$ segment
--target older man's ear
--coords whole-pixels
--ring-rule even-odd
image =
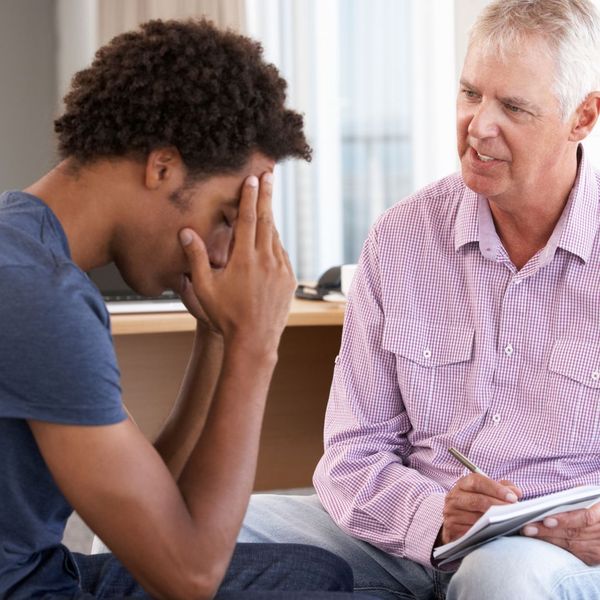
[[[569,140],[579,142],[589,135],[597,122],[600,111],[600,92],[591,92],[581,104],[576,111],[573,122],[573,127]]]

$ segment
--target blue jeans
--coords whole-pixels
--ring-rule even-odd
[[[350,567],[337,556],[318,548],[293,544],[237,544],[227,573],[214,600],[302,600],[306,599],[341,600],[369,600],[366,596],[352,594],[353,576]],[[76,600],[140,598],[146,599],[150,598],[117,559],[111,554],[84,555],[73,553],[79,573],[82,591]]]
[[[251,500],[239,541],[244,542],[278,542],[310,544],[324,548],[345,559],[353,569],[356,591],[368,593],[382,600],[526,600],[550,599],[579,600],[600,598],[600,567],[589,567],[570,553],[549,543],[520,536],[499,539],[477,549],[465,558],[456,572],[443,572],[388,554],[365,542],[347,535],[334,523],[315,496],[255,495]]]
[[[464,558],[460,567],[450,582],[447,595],[448,600],[460,600],[473,598],[500,599],[514,599],[521,598],[529,600],[561,599],[566,600],[584,600],[600,598],[600,567],[589,567],[569,552],[558,547],[540,540],[519,536],[501,538],[481,547]]]

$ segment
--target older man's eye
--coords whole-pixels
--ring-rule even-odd
[[[524,111],[521,108],[514,105],[509,104],[505,104],[505,106],[509,112],[516,113],[514,114],[519,113]]]
[[[474,100],[478,99],[479,95],[475,92],[472,90],[465,88],[461,88],[461,92],[466,99],[470,100]]]

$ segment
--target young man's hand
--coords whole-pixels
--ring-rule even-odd
[[[472,473],[460,479],[446,496],[443,513],[444,517],[440,538],[442,544],[448,543],[463,535],[492,505],[501,505],[516,502],[522,495],[521,490],[509,481],[503,480],[498,482],[480,474]]]
[[[254,176],[248,177],[243,185],[233,246],[228,263],[223,269],[215,270],[211,268],[206,248],[200,237],[193,231],[187,228],[180,232],[181,243],[190,263],[193,290],[210,321],[223,334],[226,343],[234,340],[248,346],[248,350],[266,353],[274,353],[286,322],[292,296],[296,283],[291,265],[274,226],[271,204],[272,188],[272,173],[264,173],[260,181]]]
[[[179,290],[180,299],[191,315],[196,319],[198,326],[202,328],[205,332],[221,335],[221,331],[213,324],[207,315],[196,295],[190,280],[186,276],[180,292]]]

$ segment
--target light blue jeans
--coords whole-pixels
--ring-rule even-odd
[[[406,559],[394,557],[364,542],[351,537],[340,530],[322,507],[316,496],[261,495],[252,496],[239,542],[290,542],[316,545],[331,551],[346,560],[354,571],[355,591],[365,592],[384,600],[523,600],[559,599],[569,600],[600,599],[600,567],[589,567],[568,552],[542,541],[518,536],[500,539],[483,546],[465,557],[456,573],[441,572]]]

